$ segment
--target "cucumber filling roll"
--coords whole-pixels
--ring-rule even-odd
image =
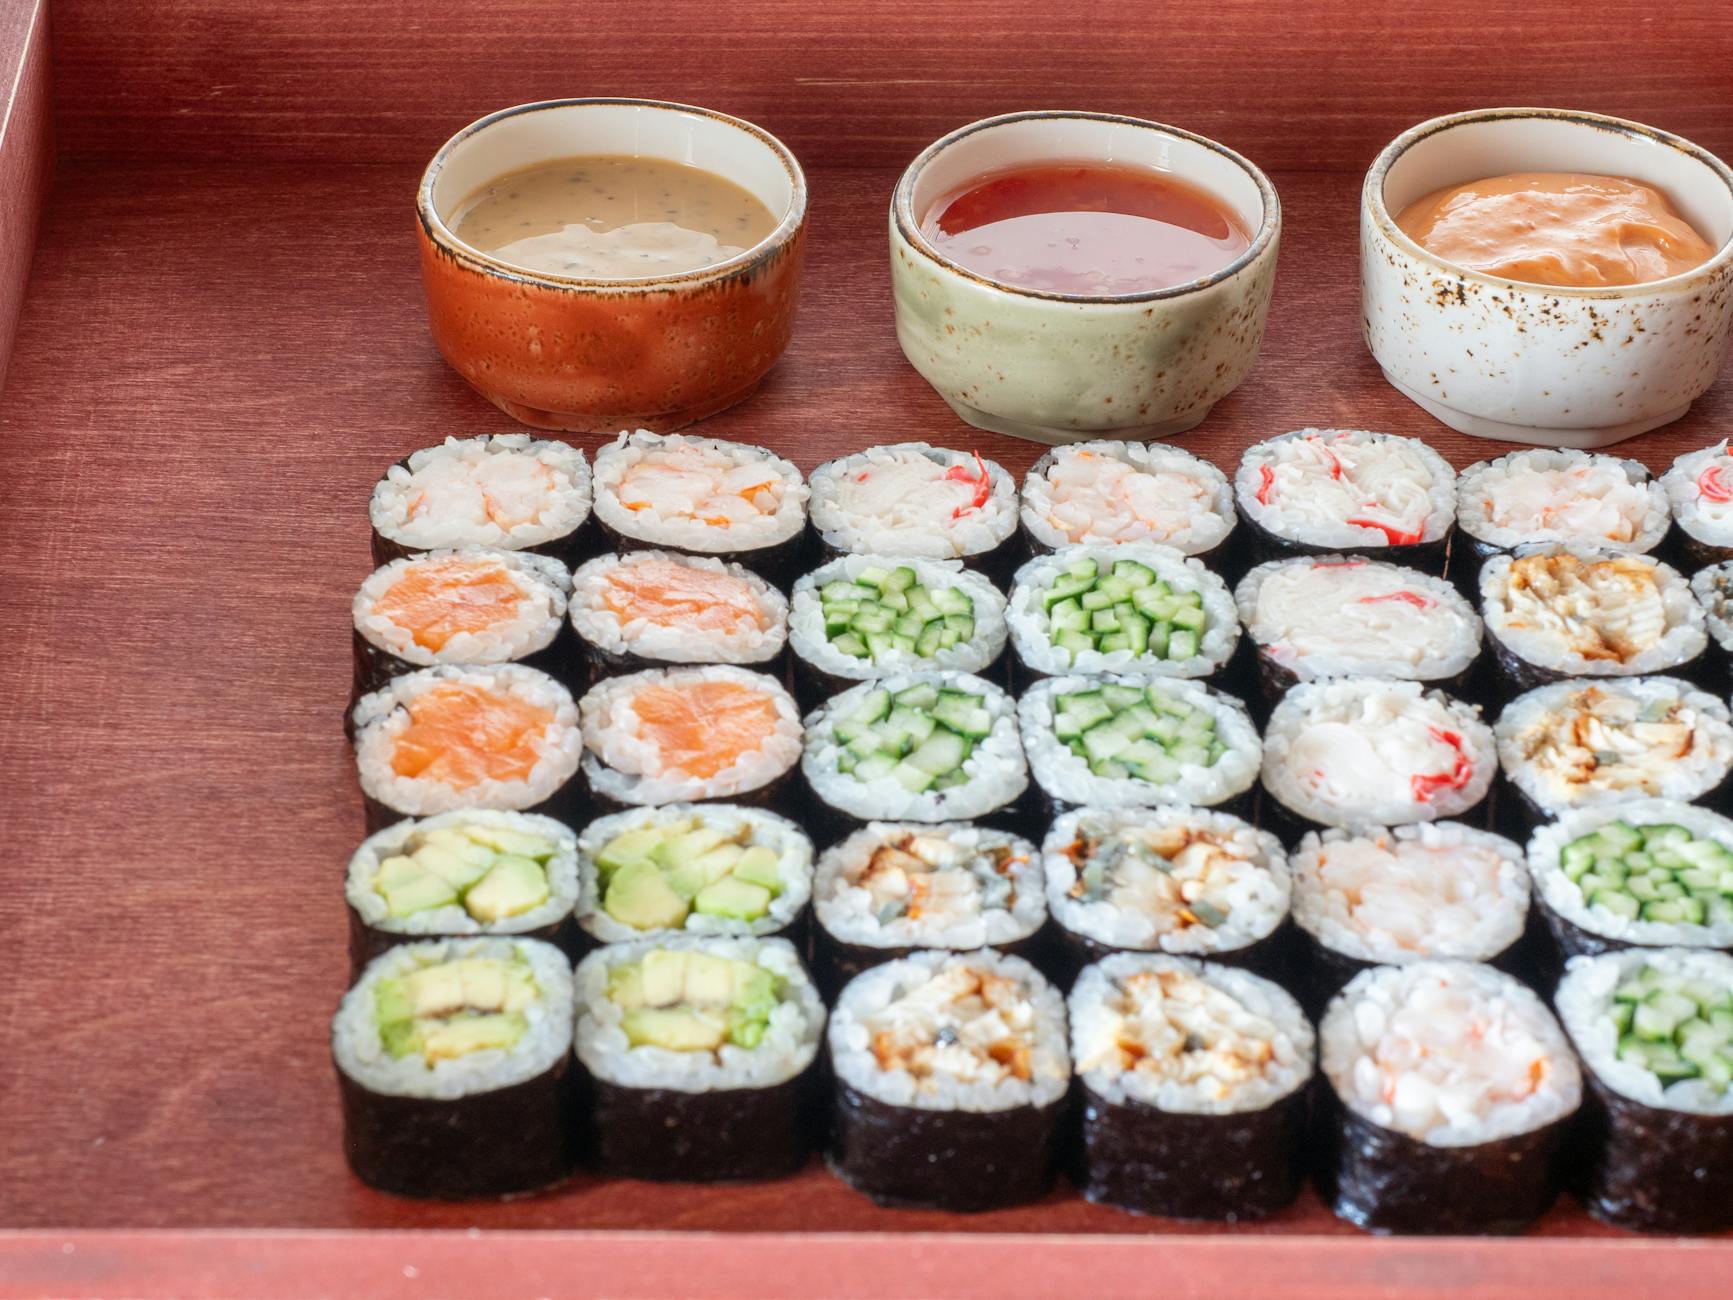
[[[1724,954],[1680,949],[1636,950],[1572,960],[1555,996],[1559,1016],[1587,1069],[1590,1140],[1586,1152],[1583,1198],[1591,1214],[1626,1229],[1672,1233],[1716,1233],[1733,1227],[1733,960]]]
[[[1018,707],[1022,739],[1035,780],[1050,801],[1058,805],[1116,808],[1169,804],[1218,805],[1245,794],[1256,781],[1261,754],[1259,738],[1241,702],[1196,682],[1105,675],[1056,677],[1038,683],[1026,692]]]
[[[1174,957],[1119,954],[1085,969],[1069,998],[1071,1048],[1083,1094],[1079,1187],[1087,1199],[1139,1213],[1190,1219],[1244,1220],[1270,1214],[1292,1201],[1302,1180],[1307,1084],[1314,1072],[1315,1033],[1296,1002],[1275,983],[1243,971]]]
[[[677,804],[665,807],[634,809],[593,821],[579,836],[581,897],[577,922],[590,937],[602,943],[628,941],[652,932],[681,931],[701,935],[761,937],[788,931],[798,920],[811,896],[813,843],[796,824],[774,813],[723,804]]]
[[[779,938],[668,937],[602,947],[580,962],[575,977],[577,998],[576,1055],[588,1077],[589,1097],[581,1112],[587,1148],[606,1176],[696,1182],[765,1179],[793,1173],[807,1161],[816,1139],[813,1084],[826,1011],[790,943]]]
[[[537,1191],[563,1181],[575,1164],[571,1057],[573,992],[570,964],[558,948],[530,939],[480,938],[414,942],[391,949],[370,963],[343,999],[333,1021],[332,1040],[342,1099],[345,1153],[356,1175],[370,1186],[402,1195],[443,1198],[494,1197]]]
[[[1705,611],[1705,630],[1719,651],[1722,661],[1733,661],[1733,560],[1700,571],[1692,577],[1691,592]]]
[[[1319,1179],[1322,1192],[1338,1216],[1377,1233],[1505,1233],[1518,1231],[1546,1211],[1557,1195],[1559,1154],[1567,1121],[1581,1104],[1580,1070],[1560,1028],[1537,996],[1508,975],[1475,963],[1426,961],[1363,971],[1332,1001],[1320,1025],[1321,1071],[1329,1085]]]
[[[1040,1198],[1052,1182],[1070,1073],[1064,1000],[1033,967],[1019,958],[982,950],[969,953],[923,952],[874,967],[853,980],[837,999],[828,1034],[830,1059],[837,1083],[828,1163],[840,1179],[880,1204],[976,1212]]]
[[[1577,544],[1619,553],[1642,554],[1653,550],[1666,537],[1670,524],[1666,493],[1638,461],[1575,450],[1536,448],[1477,463],[1462,472],[1458,480],[1457,521],[1478,560],[1534,543]]]
[[[1147,542],[1170,546],[1188,556],[1204,555],[1224,545],[1235,525],[1232,491],[1222,471],[1191,453],[1173,446],[1117,441],[1089,441],[1053,449],[1038,460],[1025,479],[1021,497],[1021,524],[1035,551],[1055,550],[1066,545]]]
[[[538,551],[573,561],[581,546],[581,532],[591,513],[591,473],[581,451],[564,443],[517,434],[497,434],[462,439],[448,438],[441,445],[416,451],[386,472],[374,488],[369,507],[375,562],[381,565],[410,553],[464,547]]]
[[[1238,641],[1239,626],[1233,597],[1224,582],[1198,562],[1164,546],[1127,542],[1116,546],[1071,546],[1031,560],[1018,571],[1011,589],[1008,620],[1019,663],[1032,674],[1052,676],[1068,672],[1134,672],[1165,676],[1204,677],[1224,669]]]
[[[1733,456],[1726,438],[1715,445],[1679,456],[1660,480],[1684,539],[1686,553],[1697,566],[1733,559]]]

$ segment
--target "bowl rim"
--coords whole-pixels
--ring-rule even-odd
[[[1733,194],[1733,168],[1709,150],[1681,136],[1631,120],[1580,110],[1533,107],[1492,107],[1460,111],[1427,119],[1405,130],[1383,148],[1369,168],[1362,184],[1361,213],[1369,215],[1381,236],[1407,255],[1456,277],[1508,291],[1541,296],[1597,300],[1620,300],[1689,287],[1733,264],[1733,232],[1705,262],[1668,277],[1621,286],[1559,286],[1505,278],[1457,265],[1424,248],[1400,229],[1385,203],[1384,190],[1389,170],[1410,148],[1435,134],[1480,122],[1531,119],[1555,120],[1643,139],[1672,149],[1705,166]]]
[[[808,188],[805,174],[793,152],[776,136],[747,120],[704,107],[672,101],[627,97],[577,97],[527,102],[496,110],[462,127],[437,150],[424,170],[415,193],[417,214],[424,236],[469,269],[525,285],[592,292],[651,293],[689,288],[745,275],[789,244],[804,225],[808,209]],[[505,120],[534,112],[595,106],[643,108],[700,116],[734,128],[766,145],[788,173],[792,192],[788,209],[771,233],[735,256],[698,270],[655,276],[624,278],[588,278],[533,271],[485,253],[460,240],[436,209],[431,193],[453,151],[462,143]]]
[[[1261,259],[1275,240],[1281,224],[1280,201],[1272,181],[1256,164],[1225,145],[1201,135],[1160,122],[1118,114],[1062,109],[1035,109],[994,115],[957,128],[928,144],[903,171],[891,196],[892,227],[911,248],[951,273],[992,290],[1025,299],[1070,304],[1108,306],[1138,304],[1178,298],[1206,290],[1238,274]],[[976,273],[940,253],[921,233],[912,206],[912,190],[919,175],[939,154],[974,133],[1020,122],[1059,119],[1107,122],[1152,131],[1209,149],[1241,169],[1257,187],[1263,206],[1263,218],[1247,249],[1226,265],[1205,277],[1160,289],[1120,295],[1089,295],[1052,292],[1021,287]]]

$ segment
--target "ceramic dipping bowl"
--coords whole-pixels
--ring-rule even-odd
[[[1264,173],[1236,152],[1195,134],[1135,118],[1078,112],[1032,111],[985,119],[954,131],[926,148],[904,172],[893,194],[889,234],[897,335],[907,359],[965,421],[982,428],[1055,444],[1105,436],[1151,438],[1180,433],[1198,424],[1249,372],[1259,351],[1273,290],[1281,219],[1276,191]],[[1078,160],[1159,168],[1208,192],[1236,214],[1253,239],[1249,248],[1225,268],[1205,278],[1171,288],[1129,295],[1092,297],[1023,289],[979,276],[940,254],[919,230],[933,203],[983,174],[1021,165]]]
[[[1474,436],[1570,448],[1602,447],[1678,419],[1713,381],[1727,354],[1733,319],[1733,173],[1711,153],[1683,139],[1640,124],[1588,113],[1528,108],[1467,111],[1426,121],[1401,135],[1384,149],[1365,177],[1360,218],[1363,323],[1367,345],[1391,384],[1448,426]],[[1421,248],[1398,229],[1393,216],[1413,201],[1444,186],[1519,171],[1580,172],[1627,177],[1659,188],[1717,251],[1706,264],[1665,280],[1612,288],[1577,288],[1524,284],[1461,269]]]
[[[493,113],[462,129],[437,152],[422,177],[417,196],[421,268],[432,335],[442,354],[472,387],[511,416],[535,428],[604,433],[632,428],[669,431],[714,414],[748,397],[781,354],[791,335],[804,252],[808,187],[790,150],[768,133],[748,122],[700,108],[651,100],[575,99],[527,104]],[[490,257],[460,242],[449,223],[468,195],[503,173],[568,156],[631,155],[693,164],[729,179],[760,199],[781,220],[769,236],[740,255],[698,271],[637,279],[580,279],[528,271]]]

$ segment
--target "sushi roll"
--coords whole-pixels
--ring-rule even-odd
[[[1375,676],[1414,681],[1459,692],[1466,688],[1482,648],[1482,624],[1469,601],[1444,579],[1388,563],[1356,557],[1297,557],[1258,565],[1247,574],[1234,592],[1240,619],[1257,654],[1259,685],[1271,703],[1297,683],[1340,677]]]
[[[821,991],[833,998],[849,980],[870,967],[925,949],[961,951],[988,947],[1038,962],[1041,935],[1047,916],[1040,861],[1032,843],[1005,831],[964,823],[871,822],[825,852],[818,861],[813,889],[815,921],[814,965]]]
[[[1455,517],[1456,475],[1447,462],[1422,441],[1394,435],[1343,429],[1303,429],[1259,443],[1246,450],[1234,477],[1236,504],[1261,559],[1274,559],[1292,555],[1343,552],[1390,560],[1441,574]]]
[[[514,665],[487,667],[431,667],[391,679],[384,687],[361,698],[353,710],[356,761],[370,834],[408,817],[423,817],[464,808],[544,813],[570,822],[581,807],[581,788],[576,779],[582,744],[577,707],[565,687],[541,671]]]
[[[588,524],[591,516],[591,472],[581,451],[564,443],[513,433],[446,439],[441,445],[416,451],[386,471],[373,490],[369,507],[374,563],[381,566],[418,552],[474,547],[535,552],[556,557],[570,567],[594,549]]]
[[[1724,954],[1684,949],[1651,949],[1575,958],[1570,963],[1555,997],[1559,1017],[1586,1068],[1588,1134],[1582,1196],[1590,1214],[1625,1229],[1667,1233],[1718,1233],[1733,1228],[1733,959]]]
[[[579,1113],[584,1146],[603,1176],[689,1182],[741,1181],[776,1178],[795,1172],[806,1163],[817,1141],[816,1059],[827,1014],[791,943],[777,938],[722,938],[687,935],[608,945],[590,954],[577,966],[575,1047],[587,1094]]]
[[[775,813],[727,804],[676,804],[654,808],[637,808],[598,819],[585,828],[577,840],[580,895],[576,921],[590,942],[607,944],[679,932],[708,937],[802,937],[799,927],[812,894],[813,844],[796,824]]]
[[[1144,543],[1066,547],[1028,562],[1018,571],[1011,589],[1008,618],[1019,677],[1028,680],[1074,672],[1115,672],[1178,677],[1208,677],[1223,671],[1238,644],[1239,626],[1234,598],[1224,582],[1200,563],[1166,547]]]
[[[1563,1138],[1582,1098],[1581,1072],[1561,1029],[1540,999],[1515,979],[1488,966],[1453,960],[1375,967],[1356,976],[1330,1004],[1319,1027],[1323,1091],[1318,1177],[1321,1194],[1340,1218],[1376,1233],[1480,1234],[1517,1232],[1544,1213],[1558,1195]]]
[[[1023,744],[1034,779],[1054,816],[1071,807],[1120,808],[1183,804],[1247,811],[1262,755],[1258,735],[1242,703],[1199,682],[1114,675],[1079,675],[1045,679],[1026,691],[1017,708]]]
[[[1308,1083],[1314,1075],[1315,1032],[1296,1002],[1279,985],[1247,972],[1179,957],[1118,954],[1084,970],[1068,1000],[1072,1053],[1081,1096],[1081,1140],[1076,1181],[1086,1199],[1136,1213],[1184,1219],[1240,1221],[1270,1215],[1294,1199],[1302,1183]]]
[[[800,570],[805,553],[808,489],[796,466],[762,447],[725,440],[638,430],[600,448],[595,455],[595,515],[603,535],[615,551],[658,550],[734,559],[785,590]]]
[[[551,818],[529,814],[468,808],[421,819],[407,819],[366,838],[351,859],[346,878],[352,964],[357,971],[393,945],[435,937],[511,936],[545,940],[570,952],[573,912],[579,896],[576,837],[566,825]]]
[[[584,774],[594,801],[602,811],[671,803],[731,800],[773,807],[785,795],[801,751],[801,722],[794,701],[778,681],[767,675],[727,665],[644,671],[601,680],[580,700]]]
[[[979,677],[963,673],[904,673],[855,686],[807,715],[802,771],[817,802],[818,820],[836,839],[854,828],[854,822],[885,820],[931,823],[992,817],[1011,818],[1028,784],[1027,769],[1017,735],[1015,704],[1005,692]]]
[[[1508,688],[1517,692],[1571,677],[1635,676],[1666,672],[1687,672],[1700,660],[1707,643],[1704,614],[1685,579],[1670,566],[1647,556],[1613,555],[1584,548],[1551,546],[1496,556],[1483,567],[1479,582],[1481,613],[1500,674]]]
[[[673,665],[722,663],[779,674],[788,628],[788,599],[767,581],[741,565],[665,551],[638,551],[596,558],[579,567],[573,575],[570,619],[589,685],[607,676]]]
[[[836,1080],[828,1164],[841,1180],[880,1204],[976,1212],[1036,1200],[1052,1185],[1070,1079],[1064,1000],[1030,964],[1016,957],[980,950],[968,953],[922,952],[874,967],[852,980],[835,1003],[828,1032],[830,1064]]]
[[[1705,627],[1715,668],[1724,675],[1733,669],[1733,560],[1698,571],[1691,580],[1691,591],[1705,613]]]
[[[1085,965],[1117,952],[1151,952],[1216,960],[1271,975],[1283,973],[1284,940],[1290,905],[1290,882],[1285,855],[1277,838],[1229,814],[1187,807],[1152,809],[1082,808],[1057,817],[1043,843],[1041,860],[1051,912],[1062,944],[1060,967],[1068,984]]]
[[[1694,569],[1733,560],[1733,453],[1726,438],[1717,444],[1679,456],[1660,480],[1680,532],[1681,551],[1689,568]]]
[[[1005,598],[987,579],[955,560],[897,559],[852,554],[837,559],[802,577],[794,587],[789,636],[799,688],[812,705],[857,683],[906,672],[925,670],[958,671],[996,677],[1006,641]]]
[[[558,1185],[573,1171],[577,1156],[572,1055],[573,989],[570,961],[554,946],[529,939],[479,938],[424,941],[395,946],[371,962],[341,1001],[332,1027],[332,1049],[340,1085],[345,1154],[356,1177],[369,1186],[399,1195],[447,1199],[512,1196]]]
[[[1474,707],[1418,683],[1372,678],[1356,678],[1296,685],[1276,706],[1265,732],[1262,772],[1266,817],[1297,839],[1300,831],[1327,827],[1394,826],[1445,819],[1472,820],[1481,812],[1497,769],[1493,734]]]
[[[1015,480],[999,465],[974,454],[933,447],[923,442],[878,447],[821,464],[811,475],[813,526],[828,559],[844,554],[868,554],[886,559],[923,558],[956,559],[1002,585],[1007,582],[1018,558],[1015,543],[1018,515]]]

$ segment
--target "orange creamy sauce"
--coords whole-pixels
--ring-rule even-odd
[[[682,687],[649,686],[632,697],[632,708],[640,720],[642,735],[655,742],[664,765],[706,780],[735,764],[743,754],[761,749],[775,728],[779,715],[772,699],[758,691],[727,681],[705,681]]]
[[[1428,251],[1462,268],[1521,282],[1568,287],[1604,287],[1646,283],[1682,273],[1707,261],[1715,251],[1657,189],[1625,178],[1574,173],[1525,172],[1492,177],[1435,191],[1406,206],[1395,220],[1402,231]]]
[[[504,567],[497,564],[452,557],[411,566],[375,603],[375,612],[410,632],[415,643],[437,654],[457,633],[478,633],[515,617],[524,593]]]
[[[600,593],[603,605],[624,622],[642,619],[655,624],[729,633],[746,626],[761,629],[766,625],[763,610],[749,583],[730,574],[666,561],[648,561],[615,567],[607,576],[607,584]]]
[[[399,776],[428,779],[456,789],[467,789],[487,779],[506,781],[527,779],[539,757],[537,742],[554,718],[552,711],[474,685],[456,683],[434,687],[405,705],[412,721],[398,736],[392,756],[392,769]]]

